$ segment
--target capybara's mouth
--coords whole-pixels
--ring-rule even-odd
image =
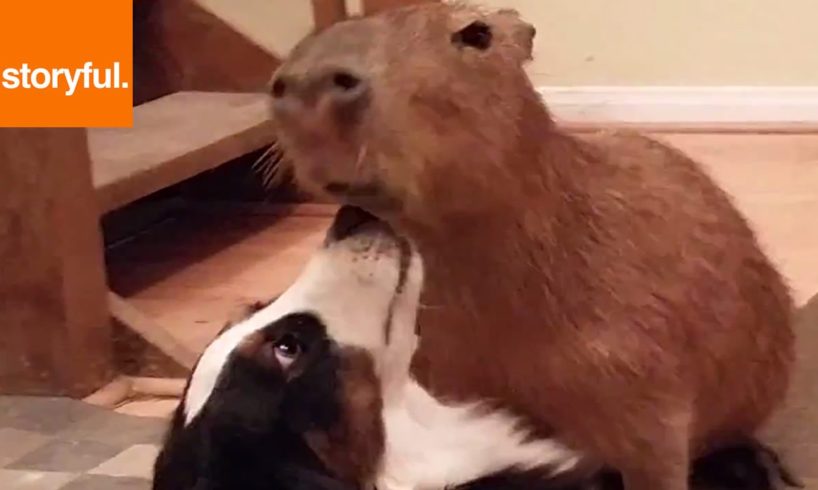
[[[380,215],[387,214],[398,209],[400,205],[400,201],[396,197],[391,195],[383,185],[374,181],[363,183],[336,182],[325,184],[323,190],[332,197],[342,203],[363,208],[370,212]]]
[[[380,194],[380,186],[375,182],[357,184],[353,183],[331,182],[324,186],[324,190],[330,194],[335,196],[351,198],[360,197],[370,197]]]
[[[376,169],[378,164],[366,155],[357,155],[357,151],[343,146],[334,145],[329,142],[324,143],[319,147],[301,144],[285,130],[278,133],[281,151],[286,155],[286,160],[293,172],[298,185],[313,193],[326,196],[340,203],[358,206],[376,214],[395,209],[398,202],[381,180]]]

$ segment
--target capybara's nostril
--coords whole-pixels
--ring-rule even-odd
[[[274,118],[283,122],[289,118],[298,116],[303,110],[303,106],[304,102],[301,95],[300,79],[290,76],[278,75],[269,86],[269,92],[272,98],[272,106]]]
[[[287,82],[282,78],[280,77],[273,81],[270,89],[271,93],[274,98],[280,98],[286,95],[287,89]]]
[[[278,75],[271,82],[269,87],[274,115],[283,123],[288,118],[302,119],[307,117],[312,123],[331,122],[327,117],[331,112],[338,118],[335,122],[347,126],[354,122],[361,116],[369,98],[369,84],[365,79],[347,70],[334,68],[329,70],[325,68],[311,70],[296,74]]]

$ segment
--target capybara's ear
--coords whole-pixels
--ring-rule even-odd
[[[532,59],[533,55],[534,39],[536,35],[536,28],[532,25],[524,21],[516,10],[512,9],[501,9],[489,14],[487,19],[493,30],[515,57],[522,63]]]

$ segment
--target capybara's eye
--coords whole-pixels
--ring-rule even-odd
[[[480,21],[474,21],[459,31],[452,35],[452,42],[458,45],[472,47],[481,50],[485,50],[490,47],[492,39],[492,32],[490,26],[484,22]]]
[[[300,355],[303,351],[303,346],[300,340],[295,335],[287,333],[280,338],[273,344],[273,347],[276,358],[283,369],[288,368]]]
[[[347,91],[351,90],[357,87],[362,81],[356,76],[346,72],[338,72],[333,75],[333,84],[338,88],[342,90]]]

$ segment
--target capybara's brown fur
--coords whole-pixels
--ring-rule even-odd
[[[510,11],[489,12],[465,5],[431,4],[341,23],[302,42],[276,74],[272,88],[278,136],[302,183],[385,217],[419,245],[428,270],[417,372],[436,392],[449,397],[501,400],[543,430],[552,430],[579,449],[622,471],[628,490],[685,490],[690,457],[753,434],[784,397],[792,364],[791,300],[784,282],[758,246],[753,233],[727,197],[696,164],[680,152],[635,133],[615,132],[578,137],[558,129],[523,70],[535,31]]]

